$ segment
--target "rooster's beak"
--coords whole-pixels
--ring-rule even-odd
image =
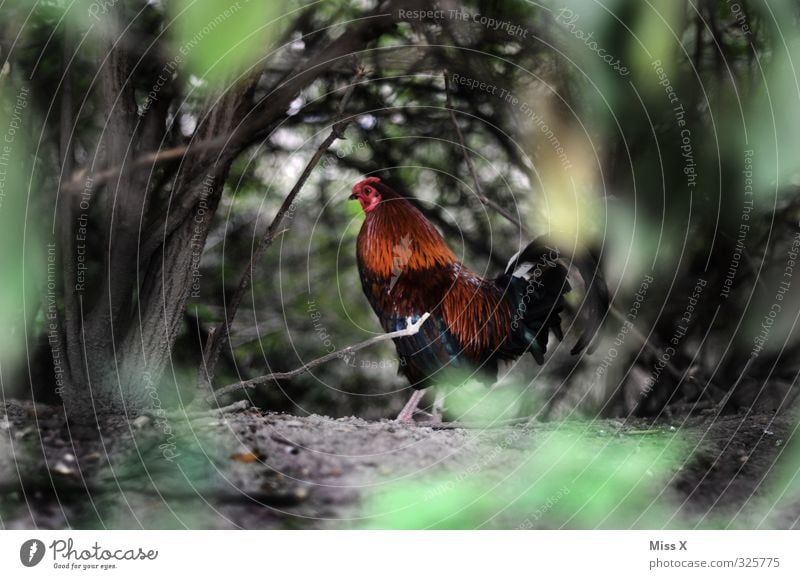
[[[356,194],[354,193],[348,197],[348,200],[356,200],[357,198]]]

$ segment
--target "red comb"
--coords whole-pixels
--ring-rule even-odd
[[[353,186],[352,191],[357,194],[363,187],[369,184],[376,183],[380,183],[381,181],[379,177],[373,177],[368,177],[360,181]]]

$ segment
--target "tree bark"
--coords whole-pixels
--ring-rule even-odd
[[[104,202],[101,206],[91,182],[87,180],[86,189],[92,194],[76,204],[75,195],[66,194],[64,202],[68,207],[63,239],[69,251],[66,255],[69,269],[65,291],[68,295],[67,330],[71,386],[65,392],[65,403],[68,413],[78,421],[89,421],[97,414],[115,412],[124,406],[125,392],[114,386],[115,344],[125,330],[124,317],[136,282],[135,267],[137,217],[144,188],[141,175],[129,175],[123,171],[115,182],[108,185]],[[130,153],[135,150],[136,105],[132,86],[130,61],[120,39],[112,32],[118,28],[111,25],[99,53],[97,83],[106,123],[94,156],[124,168]],[[80,269],[91,243],[101,243],[107,239],[102,268],[101,291],[93,291],[88,271]],[[83,224],[100,212],[99,229],[92,231]],[[76,272],[82,272],[86,283],[79,282]],[[93,304],[87,296],[97,296]]]
[[[112,33],[107,39],[96,82],[101,86],[101,102],[107,121],[97,151],[105,167],[96,183],[90,180],[95,166],[85,171],[92,204],[99,203],[98,194],[104,192],[103,228],[108,233],[99,288],[93,305],[74,289],[78,286],[76,227],[82,211],[77,203],[85,191],[76,189],[74,178],[62,186],[61,242],[64,261],[65,337],[69,372],[63,400],[71,420],[92,423],[97,415],[113,413],[136,414],[152,406],[178,334],[193,281],[192,264],[200,257],[232,163],[248,146],[265,137],[284,116],[292,100],[311,83],[394,26],[390,1],[366,17],[356,21],[342,34],[319,48],[262,98],[254,100],[259,71],[207,102],[204,115],[182,157],[171,190],[148,192],[149,176],[164,160],[153,154],[151,164],[142,166],[141,159],[163,143],[165,122],[160,133],[150,117],[141,128],[132,83],[133,68],[122,39]],[[146,114],[165,118],[168,108],[161,103]]]

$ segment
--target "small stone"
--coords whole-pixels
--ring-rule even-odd
[[[15,438],[20,439],[24,438],[25,437],[33,432],[33,428],[26,428],[24,429],[15,431],[14,434]]]
[[[74,474],[74,470],[72,468],[60,461],[58,461],[54,466],[52,470],[54,472],[63,475],[70,475]]]

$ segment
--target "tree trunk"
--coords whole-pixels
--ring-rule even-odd
[[[69,417],[76,422],[92,423],[98,415],[113,413],[135,414],[157,403],[159,382],[171,359],[171,350],[180,329],[193,281],[192,263],[199,259],[232,162],[251,144],[268,135],[300,91],[396,24],[385,6],[309,56],[256,103],[253,97],[259,72],[232,86],[221,98],[212,97],[192,139],[182,158],[171,190],[147,190],[158,160],[151,166],[131,165],[142,152],[163,148],[168,106],[161,102],[139,119],[131,78],[136,73],[123,47],[124,36],[109,34],[93,88],[102,87],[101,103],[106,115],[104,130],[83,192],[62,191],[60,228],[62,249],[64,297],[64,347],[66,351],[64,402]],[[81,230],[88,204],[100,206],[102,192],[102,231],[88,233],[97,244],[99,232],[107,240],[100,279],[102,286],[95,292],[88,289],[81,254],[90,240],[81,239]],[[91,173],[95,165],[119,169],[117,176],[107,183],[93,183]],[[90,293],[97,297],[92,304],[86,298]],[[208,149],[208,142],[219,143]]]

